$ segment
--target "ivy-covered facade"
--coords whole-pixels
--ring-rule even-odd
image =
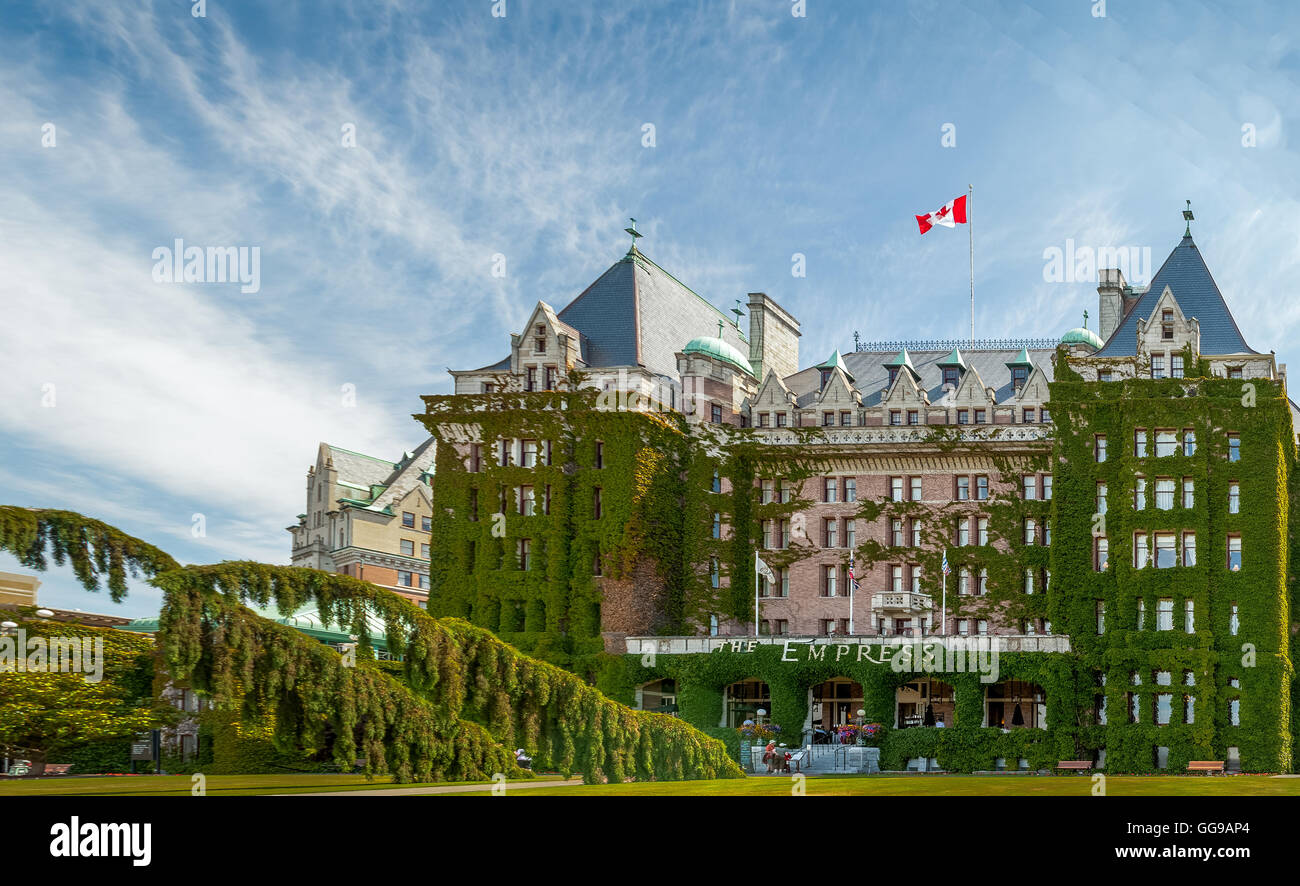
[[[797,322],[768,297],[750,294],[749,360],[721,335],[678,346],[675,370],[641,361],[628,388],[619,387],[609,324],[597,328],[576,304],[615,305],[619,273],[640,297],[623,359],[631,361],[658,332],[645,328],[656,286],[635,249],[563,312],[540,303],[505,361],[457,376],[457,394],[428,398],[420,419],[438,441],[429,611],[467,619],[531,653],[578,671],[615,698],[675,713],[735,746],[741,721],[763,714],[793,744],[821,740],[847,722],[874,722],[886,769],[924,759],[952,771],[1049,767],[1059,760],[1088,760],[1113,772],[1181,771],[1190,760],[1219,760],[1248,771],[1290,771],[1295,747],[1291,543],[1296,411],[1286,395],[1285,366],[1247,346],[1188,233],[1144,290],[1103,269],[1098,289],[1102,336],[1082,326],[1054,342],[884,343],[796,370]],[[993,672],[933,667],[972,645],[997,658]],[[528,363],[559,359],[560,376]],[[671,379],[655,390],[644,375]]]

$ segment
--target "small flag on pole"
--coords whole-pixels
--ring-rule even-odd
[[[860,583],[856,580],[854,572],[854,560],[851,555],[849,566],[848,573],[852,590],[855,591],[860,590]]]
[[[755,553],[755,567],[758,574],[771,583],[775,583],[776,579],[774,571]]]
[[[963,195],[946,204],[934,212],[915,216],[918,223],[920,234],[924,234],[935,226],[953,227],[957,224],[967,224],[967,196]]]
[[[946,549],[944,549],[942,557],[942,571],[945,576],[950,574],[951,572],[946,554]]]

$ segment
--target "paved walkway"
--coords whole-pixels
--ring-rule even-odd
[[[469,784],[431,784],[408,787],[366,790],[350,790],[315,792],[304,792],[285,794],[273,794],[269,796],[389,796],[446,794],[468,792],[487,792],[493,789],[494,785],[489,783]],[[562,786],[581,785],[583,780],[579,777],[567,780],[554,778],[531,781],[514,781],[505,783],[506,793],[522,790]]]

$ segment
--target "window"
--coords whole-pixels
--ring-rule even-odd
[[[891,544],[895,547],[901,547],[903,544],[903,525],[902,520],[898,518],[891,519]]]
[[[604,454],[604,445],[603,441],[597,441],[595,445],[595,467],[598,469],[603,469],[604,465],[603,452]]]
[[[469,471],[476,473],[481,471],[481,466],[482,452],[480,444],[472,444],[470,448],[470,462]]]
[[[1164,309],[1162,312],[1162,340],[1173,340],[1173,311],[1170,309]]]
[[[838,483],[836,478],[824,478],[824,496],[823,501],[829,503],[835,503],[838,499]]]
[[[767,504],[773,502],[774,488],[774,481],[770,479],[762,479],[760,486],[760,503]]]
[[[959,519],[958,525],[957,546],[968,546],[970,543],[969,518],[963,517]]]
[[[1194,532],[1183,532],[1183,554],[1182,565],[1185,567],[1191,567],[1196,565],[1196,537]]]
[[[840,422],[841,426],[852,426],[852,413],[849,411],[842,411],[840,414]]]
[[[783,412],[779,412],[775,414],[775,426],[779,428],[787,426],[787,413]]]
[[[1023,423],[1035,423],[1035,410],[1031,408],[1023,408]]]
[[[1145,620],[1145,600],[1140,598],[1137,601],[1137,619],[1136,626],[1138,630],[1142,630],[1144,628]]]
[[[1135,533],[1134,538],[1134,568],[1139,569],[1145,568],[1148,564],[1150,560],[1150,553],[1148,547],[1148,542],[1146,533]]]
[[[530,486],[521,486],[519,492],[519,511],[522,516],[533,516],[535,508],[535,494],[534,487]]]
[[[1134,453],[1136,457],[1146,457],[1148,453],[1147,438],[1147,433],[1145,429],[1136,429],[1134,435],[1135,444],[1134,449]]]
[[[1105,571],[1108,567],[1108,539],[1104,537],[1100,537],[1095,540],[1095,571]]]
[[[1155,501],[1157,509],[1164,510],[1172,510],[1174,502],[1174,489],[1175,485],[1173,479],[1169,478],[1157,478],[1155,484]]]
[[[421,517],[421,526],[422,530],[427,532],[432,530],[431,516],[425,515]]]
[[[836,422],[836,413],[828,411],[823,413],[823,426],[834,426]]]
[[[1164,355],[1153,355],[1151,359],[1151,379],[1163,379],[1165,376],[1165,360]]]
[[[1230,608],[1230,617],[1229,621],[1230,635],[1237,636],[1239,629],[1239,611],[1237,602],[1232,602]]]
[[[412,571],[400,570],[398,572],[398,584],[402,586],[409,587],[413,587],[413,575]]]
[[[426,560],[430,558],[431,554],[431,546],[428,544],[421,544],[421,557]]]
[[[969,619],[956,619],[956,625],[957,633],[962,636],[969,636],[970,624]]]
[[[549,366],[545,368],[545,390],[551,391],[555,389],[556,384],[557,371],[555,367]]]
[[[1105,435],[1096,435],[1094,448],[1095,460],[1098,463],[1105,463],[1107,454],[1107,439]]]
[[[535,367],[528,367],[526,371],[526,379],[525,390],[529,392],[535,391],[537,388],[537,371]]]
[[[829,518],[824,520],[823,533],[823,547],[830,548],[838,547],[838,521],[834,518]]]
[[[845,524],[845,546],[852,550],[856,547],[856,521],[852,519],[846,519]]]
[[[958,591],[959,595],[970,595],[970,574],[968,568],[962,567],[958,573]]]
[[[987,594],[987,569],[981,569],[977,580],[976,591],[976,595],[983,596]]]
[[[765,519],[762,523],[763,540],[762,545],[764,549],[772,549],[772,539],[773,521]]]
[[[1098,600],[1095,605],[1096,621],[1096,630],[1098,635],[1103,635],[1105,631],[1105,602]]]
[[[977,409],[975,412],[975,424],[982,424],[986,423],[986,409]]]
[[[757,420],[757,427],[768,427],[770,415],[769,413],[764,412],[762,413],[758,413]]]
[[[1184,609],[1185,620],[1184,628],[1185,632],[1189,634],[1195,633],[1194,601],[1190,599],[1186,599]]]
[[[415,524],[415,514],[411,512],[403,512],[402,517],[402,526],[408,528],[414,528]]]
[[[543,508],[543,513],[547,515],[551,514],[551,487],[549,483],[544,487]]]
[[[1053,478],[1051,474],[1046,474],[1042,476],[1043,500],[1051,500],[1053,491]]]
[[[1194,429],[1185,429],[1183,433],[1183,454],[1186,456],[1191,456],[1195,454],[1196,448],[1196,437]]]
[[[477,521],[478,517],[478,488],[471,488],[469,491],[469,512],[471,521]]]
[[[1174,430],[1156,430],[1156,457],[1167,457],[1177,454],[1178,448],[1177,435]]]
[[[1238,434],[1228,434],[1228,445],[1229,449],[1228,458],[1229,462],[1236,462],[1240,460],[1240,439]]]
[[[988,633],[988,621],[982,619],[977,621],[977,634],[981,636],[986,636]]]
[[[788,549],[790,542],[790,526],[788,520],[783,520],[779,522],[780,536],[780,549]]]
[[[822,596],[827,597],[833,597],[837,596],[837,584],[838,568],[833,565],[827,565],[823,567],[823,575]]]
[[[1239,535],[1229,535],[1227,540],[1228,544],[1228,567],[1231,571],[1236,572],[1240,570],[1242,561],[1241,538]]]
[[[1235,514],[1239,513],[1240,503],[1240,494],[1239,483],[1235,482],[1229,483],[1228,508],[1229,514]]]
[[[898,410],[891,410],[890,415],[890,426],[900,426],[902,423],[902,413]]]
[[[531,539],[519,539],[517,543],[517,557],[520,570],[527,571],[530,569],[531,544]]]
[[[959,409],[957,412],[957,416],[958,424],[963,425],[969,424],[969,420],[970,414],[968,409]]]
[[[1108,510],[1107,498],[1108,494],[1108,485],[1105,483],[1098,483],[1096,495],[1096,513],[1104,515]]]
[[[987,476],[976,476],[976,499],[982,501],[987,500],[989,495],[989,480]]]
[[[899,565],[893,565],[891,568],[891,591],[900,592],[903,590],[903,567]]]
[[[1030,546],[1035,545],[1037,541],[1037,523],[1033,518],[1027,518],[1024,523],[1024,544]]]
[[[534,349],[534,353],[543,353],[546,348],[545,325],[538,325],[535,330]]]
[[[1228,370],[1228,378],[1233,379],[1241,379],[1243,376],[1243,368],[1239,366],[1235,367],[1230,367]]]
[[[1034,595],[1034,579],[1033,570],[1026,570],[1024,578],[1024,591],[1026,595]]]
[[[1236,727],[1240,725],[1240,698],[1234,698],[1229,701],[1230,724]]]
[[[716,494],[721,492],[721,484],[719,472],[714,472],[711,483],[711,492]]]
[[[915,594],[921,592],[922,569],[919,564],[914,564],[910,567],[911,575],[911,591]]]
[[[1023,496],[1026,501],[1037,500],[1037,478],[1032,475],[1025,475],[1022,480],[1023,492]]]
[[[1136,478],[1134,492],[1134,506],[1135,510],[1144,510],[1146,507],[1146,479],[1140,476]]]
[[[1184,357],[1180,354],[1171,355],[1171,378],[1184,378]]]
[[[916,502],[922,501],[922,479],[919,477],[913,477],[909,479],[910,487],[910,496],[909,500]]]
[[[1014,389],[1018,391],[1023,387],[1027,380],[1028,371],[1027,367],[1020,366],[1012,368],[1012,377]]]
[[[720,573],[718,560],[714,557],[710,562],[710,575],[711,587],[715,588],[715,589],[720,587]]]
[[[903,478],[899,477],[892,477],[890,480],[890,496],[892,501],[899,502],[903,500]]]
[[[987,517],[979,517],[977,520],[977,544],[981,546],[986,546],[989,544],[988,531],[989,522]]]
[[[721,539],[721,517],[720,513],[715,512],[713,516],[712,527],[712,538],[717,539]]]
[[[907,414],[907,424],[914,426],[919,424],[919,412],[915,410],[909,410]]]
[[[921,547],[921,540],[923,524],[921,520],[915,518],[911,520],[911,545],[914,547]]]
[[[1173,629],[1173,601],[1169,598],[1162,598],[1157,601],[1157,614],[1156,631],[1169,631]]]
[[[1099,373],[1098,380],[1102,382],[1109,382],[1113,380],[1113,372],[1109,370],[1101,370]]]
[[[844,478],[844,502],[856,502],[856,478]]]
[[[959,369],[955,367],[944,367],[942,370],[942,385],[951,385],[954,391],[960,382]]]
[[[502,438],[499,442],[499,453],[498,464],[501,466],[507,466],[513,464],[513,441]]]
[[[956,500],[961,501],[966,501],[970,499],[970,492],[969,488],[970,482],[970,477],[960,476],[956,478]]]
[[[1172,709],[1172,695],[1167,693],[1159,693],[1156,697],[1156,725],[1169,725]]]
[[[1183,478],[1182,484],[1183,494],[1182,507],[1185,509],[1193,509],[1195,497],[1194,492],[1194,482],[1192,478]]]
[[[602,517],[602,491],[600,487],[593,488],[593,518],[598,519]]]
[[[723,414],[721,405],[717,404],[713,404],[711,407],[711,419],[712,423],[722,423],[723,419]]]
[[[414,541],[406,539],[400,539],[400,553],[405,556],[414,556]]]
[[[1044,407],[1040,409],[1040,419],[1042,423],[1050,423],[1051,419],[1050,416],[1050,412],[1048,408]]]

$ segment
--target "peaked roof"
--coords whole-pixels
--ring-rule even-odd
[[[920,379],[920,375],[914,367],[906,346],[893,359],[884,364],[887,367],[906,368],[918,382]]]
[[[1029,355],[1027,348],[1022,347],[1019,352],[1013,360],[1007,361],[1005,365],[1009,367],[1033,367],[1034,364]]]
[[[717,321],[722,320],[722,334],[718,337],[745,356],[749,354],[749,343],[741,331],[717,308],[634,248],[608,269],[584,291],[557,314],[558,318],[582,334],[585,363],[592,367],[638,365],[667,376],[675,376],[677,371],[675,354],[692,338],[717,335]]]
[[[412,452],[404,452],[400,461],[392,462],[322,443],[319,448],[318,463],[324,465],[327,459],[332,459],[340,484],[367,490],[366,494],[351,500],[364,503],[368,509],[381,510],[402,499],[412,489],[421,485],[424,475],[432,472],[435,453],[434,437],[428,437]]]
[[[837,347],[827,360],[815,367],[820,370],[832,370],[837,368],[844,372],[849,381],[853,383],[854,379]]]
[[[1200,353],[1209,355],[1247,353],[1258,353],[1247,345],[1223,297],[1191,236],[1185,235],[1152,279],[1148,289],[1128,313],[1096,357],[1136,357],[1136,320],[1149,318],[1165,288],[1169,288],[1185,316],[1197,318],[1200,326]]]
[[[964,371],[968,367],[959,349],[954,348],[948,356],[936,364],[938,367],[949,367],[954,366],[959,367]]]

